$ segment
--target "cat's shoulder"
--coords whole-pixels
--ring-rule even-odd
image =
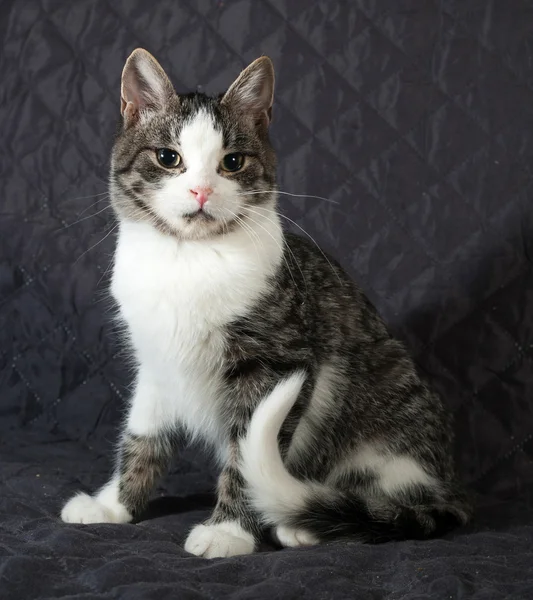
[[[290,265],[295,262],[302,271],[328,280],[332,277],[337,281],[347,283],[354,285],[355,283],[345,271],[335,257],[321,247],[319,242],[310,237],[293,233],[287,232],[284,234],[285,244],[285,261]]]

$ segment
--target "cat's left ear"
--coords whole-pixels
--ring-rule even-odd
[[[157,60],[146,50],[139,48],[132,52],[126,62],[122,73],[121,88],[121,111],[126,126],[136,121],[140,113],[144,110],[163,110],[175,94],[173,86]]]
[[[244,70],[230,87],[223,97],[221,103],[236,108],[245,115],[253,116],[257,122],[268,126],[271,120],[275,78],[273,64],[269,57],[264,56],[257,59]]]

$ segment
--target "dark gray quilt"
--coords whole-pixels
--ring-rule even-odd
[[[364,0],[316,2],[312,0],[2,0],[0,14],[0,598],[22,600],[33,598],[358,598],[533,598],[533,178],[533,2],[529,0]],[[480,497],[476,521],[471,527],[439,540],[369,546],[341,542],[304,550],[265,550],[252,556],[208,562],[185,554],[181,546],[188,528],[208,514],[216,475],[198,450],[188,450],[176,464],[142,522],[136,525],[64,526],[57,517],[61,504],[77,488],[91,490],[106,480],[117,420],[128,393],[130,375],[112,326],[106,292],[115,227],[105,190],[108,156],[119,111],[119,76],[127,54],[137,46],[146,47],[159,59],[180,90],[222,91],[246,63],[264,52],[272,57],[278,71],[272,135],[280,156],[279,185],[286,193],[322,195],[337,202],[282,196],[282,212],[333,254],[360,283],[396,332],[406,340],[421,365],[457,416],[457,454],[463,475]]]

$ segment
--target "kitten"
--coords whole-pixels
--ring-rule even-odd
[[[112,153],[110,186],[112,202],[120,223],[111,290],[128,331],[138,365],[136,384],[119,445],[115,474],[94,497],[80,492],[63,507],[62,520],[73,523],[127,522],[139,515],[172,458],[183,435],[203,439],[214,447],[221,465],[216,508],[208,521],[193,528],[186,541],[185,550],[208,558],[252,553],[267,526],[282,546],[302,546],[345,537],[374,542],[436,535],[469,520],[470,508],[456,479],[451,453],[452,430],[441,400],[425,386],[402,344],[393,338],[365,296],[338,266],[307,241],[282,232],[277,207],[275,155],[268,138],[275,78],[271,61],[263,56],[247,67],[224,95],[213,99],[202,94],[177,95],[157,60],[140,48],[129,57],[122,74],[120,130]]]

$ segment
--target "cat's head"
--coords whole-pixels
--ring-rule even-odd
[[[275,201],[275,155],[268,138],[274,90],[274,73],[271,61],[266,57],[259,58],[246,68],[223,96],[212,98],[200,93],[178,95],[158,62],[146,50],[136,49],[128,59],[122,74],[121,99],[122,124],[113,150],[111,169],[111,191],[113,205],[120,219],[147,222],[163,232],[184,239],[201,239],[225,233],[241,225],[247,210],[258,210],[261,205],[272,206]]]

